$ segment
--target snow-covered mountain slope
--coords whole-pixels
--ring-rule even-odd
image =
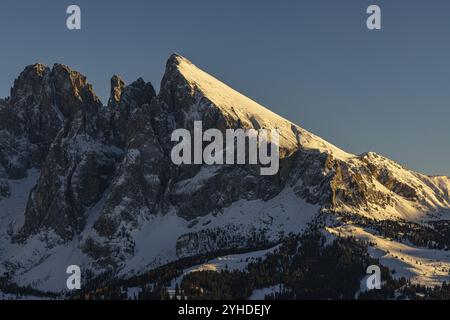
[[[357,239],[366,241],[372,244],[370,248],[369,253],[375,258],[379,259],[382,265],[389,267],[390,270],[394,271],[394,277],[399,278],[404,277],[411,280],[411,282],[429,286],[434,286],[439,285],[450,280],[450,253],[447,251],[415,246],[410,243],[398,241],[375,234],[369,230],[356,226],[348,225],[335,228],[327,228],[327,231],[334,235],[352,237],[356,237]]]
[[[236,91],[197,67],[187,59],[175,54],[172,58],[177,65],[177,69],[187,82],[193,92],[198,92],[220,110],[225,117],[239,120],[244,128],[253,128],[257,129],[262,128],[270,130],[278,129],[280,133],[280,148],[285,150],[289,154],[297,150],[300,144],[304,149],[317,149],[331,154],[337,158],[344,160],[354,157],[353,155],[345,152],[340,149],[283,118],[252,100]]]
[[[450,181],[449,177],[430,177],[413,172],[386,158],[371,152],[357,156],[347,153],[276,114],[234,90],[198,68],[185,58],[175,55],[169,61],[170,66],[176,66],[176,71],[172,71],[169,66],[169,73],[178,73],[177,77],[182,77],[184,81],[177,81],[188,86],[191,95],[209,101],[231,123],[239,122],[244,128],[255,128],[278,129],[281,135],[280,140],[280,148],[286,150],[285,156],[300,152],[318,152],[327,156],[327,168],[336,173],[332,180],[336,183],[331,186],[335,197],[332,210],[358,210],[360,214],[368,215],[374,218],[402,218],[418,220],[431,217],[430,213],[439,216],[446,213],[450,207],[448,186]],[[191,115],[197,115],[190,119],[197,119],[203,110],[198,104],[193,104],[189,110]],[[345,195],[338,189],[344,185],[353,194]],[[361,194],[354,199],[349,199],[355,196],[356,190]]]
[[[377,223],[384,221],[406,221],[425,226],[450,218],[450,179],[446,177],[431,177],[411,171],[388,159],[374,153],[354,155],[340,149],[285,119],[232,89],[179,55],[172,55],[168,60],[160,91],[157,95],[151,84],[139,79],[127,86],[117,75],[111,79],[111,97],[107,106],[102,106],[85,77],[63,65],[56,65],[51,69],[39,64],[26,68],[14,85],[11,97],[0,102],[0,221],[8,225],[0,226],[0,274],[4,273],[21,286],[30,284],[39,289],[57,291],[65,289],[66,267],[74,263],[95,276],[108,271],[119,277],[126,277],[152,269],[181,258],[224,250],[255,249],[277,245],[288,233],[300,234],[323,214],[340,217],[348,214]],[[253,166],[239,165],[174,165],[170,160],[171,134],[176,127],[191,130],[195,120],[202,120],[204,128],[232,128],[277,129],[280,134],[280,170],[275,176],[260,176]],[[351,219],[339,226],[355,224]],[[10,126],[13,118],[20,126]]]
[[[380,155],[371,152],[362,155],[349,163],[351,170],[355,173],[354,177],[359,178],[365,191],[370,189],[375,193],[378,198],[370,199],[367,205],[359,206],[352,206],[347,203],[342,202],[337,206],[336,210],[347,210],[367,216],[371,218],[384,219],[391,219],[400,218],[412,221],[420,221],[430,219],[442,219],[448,216],[450,205],[450,199],[448,190],[449,178],[444,176],[440,177],[431,177],[411,171],[396,163]],[[386,201],[379,201],[382,199]]]
[[[220,272],[225,271],[233,271],[237,270],[241,271],[245,270],[248,265],[253,262],[256,262],[260,259],[264,259],[267,255],[267,254],[272,252],[280,246],[276,246],[268,249],[261,250],[245,253],[222,256],[215,258],[204,263],[199,265],[195,265],[184,270],[182,274],[171,282],[170,288],[175,289],[177,285],[180,286],[182,281],[183,277],[191,273],[206,271]]]

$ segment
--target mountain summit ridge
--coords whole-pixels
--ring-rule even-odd
[[[174,54],[168,60],[159,93],[147,82],[140,78],[128,85],[117,75],[111,78],[111,95],[108,103],[103,106],[84,76],[66,66],[56,64],[52,69],[38,64],[27,67],[16,82],[10,98],[3,101],[0,110],[0,219],[4,224],[0,229],[0,272],[11,273],[17,282],[24,285],[34,283],[41,289],[60,290],[65,284],[65,264],[76,264],[97,274],[108,271],[121,276],[127,276],[157,267],[180,258],[223,250],[253,248],[280,243],[288,233],[301,233],[324,214],[338,221],[349,214],[357,218],[375,221],[404,221],[425,225],[450,218],[450,179],[446,177],[430,177],[406,169],[393,161],[372,152],[356,155],[344,151],[274,113],[200,69],[184,57]],[[237,165],[175,165],[170,162],[171,134],[177,128],[192,130],[194,121],[202,121],[204,129],[277,129],[280,133],[280,170],[276,176],[259,176],[257,166]]]

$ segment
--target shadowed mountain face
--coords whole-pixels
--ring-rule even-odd
[[[9,98],[0,101],[0,222],[0,270],[15,275],[18,282],[23,284],[36,283],[39,288],[58,290],[65,286],[64,274],[67,264],[77,264],[96,273],[109,270],[123,276],[147,270],[182,257],[224,249],[248,248],[281,241],[289,232],[300,233],[319,216],[326,214],[335,219],[347,214],[372,221],[392,220],[413,222],[422,225],[447,219],[450,207],[450,179],[446,177],[430,177],[409,170],[392,161],[374,153],[355,155],[347,153],[252,101],[201,70],[181,56],[173,55],[168,60],[160,91],[157,95],[151,84],[139,79],[128,85],[116,75],[111,80],[111,96],[107,105],[102,105],[84,76],[58,63],[51,68],[39,64],[26,67],[14,84]],[[261,176],[256,165],[175,165],[170,161],[171,133],[178,128],[193,130],[194,121],[202,121],[204,129],[277,129],[280,134],[280,170],[275,176]],[[324,227],[324,232],[337,233]]]

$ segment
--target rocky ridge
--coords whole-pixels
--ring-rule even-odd
[[[1,234],[0,253],[1,270],[14,273],[25,283],[30,283],[36,271],[45,269],[53,258],[60,262],[64,251],[77,252],[73,262],[99,272],[111,269],[118,273],[138,272],[180,257],[222,249],[236,248],[278,242],[287,232],[301,232],[314,217],[324,212],[336,214],[352,213],[372,219],[406,220],[421,223],[444,218],[450,210],[450,179],[446,177],[431,177],[414,172],[380,155],[371,152],[360,155],[349,154],[245,97],[203,71],[181,56],[173,54],[168,61],[158,95],[151,84],[139,79],[128,85],[117,75],[111,78],[111,95],[107,105],[103,106],[84,76],[64,65],[56,64],[51,68],[38,64],[26,67],[14,84],[9,98],[0,101],[0,204],[11,206],[7,200],[18,196],[11,193],[13,181],[23,181],[32,170],[39,171],[39,176],[31,190],[15,208],[7,207],[1,218],[9,225],[7,234]],[[194,121],[203,121],[203,128],[277,129],[280,133],[280,170],[276,176],[259,176],[257,166],[235,165],[212,166],[202,165],[173,165],[170,160],[170,133],[177,128],[192,130]],[[44,287],[46,280],[36,282]]]

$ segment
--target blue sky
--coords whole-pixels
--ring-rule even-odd
[[[172,52],[178,52],[231,86],[283,116],[348,151],[356,153],[374,151],[387,156],[413,169],[429,174],[450,174],[450,34],[450,1],[400,0],[392,1],[366,0],[285,0],[275,1],[253,0],[194,0],[190,1],[174,0],[85,1],[45,0],[34,1],[16,0],[2,0],[0,11],[0,96],[6,97],[14,80],[25,66],[39,61],[51,65],[56,62],[64,63],[86,75],[99,96],[106,102],[109,91],[109,78],[118,73],[129,83],[139,77],[152,82],[157,90],[164,70],[165,61]],[[82,9],[82,31],[68,31],[65,26],[66,6],[77,3]],[[371,4],[378,4],[382,10],[382,31],[368,31],[365,25],[366,9]]]

